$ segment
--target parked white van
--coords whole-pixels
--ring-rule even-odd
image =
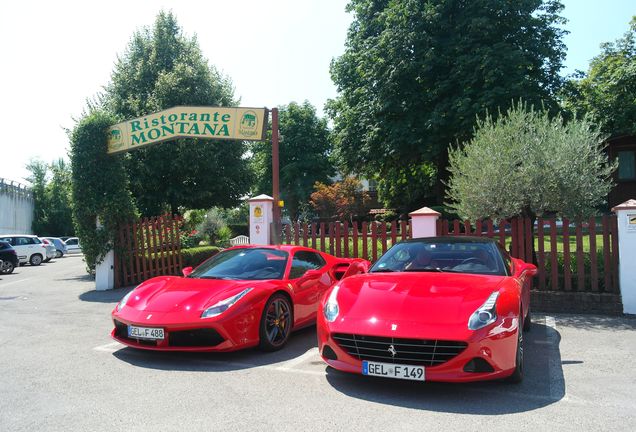
[[[19,261],[21,265],[28,263],[35,266],[40,265],[46,258],[47,254],[46,247],[36,235],[9,234],[5,235],[0,235],[0,241],[6,241],[14,248],[18,256]]]

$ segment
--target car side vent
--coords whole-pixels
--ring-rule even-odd
[[[465,372],[474,373],[487,373],[494,372],[494,368],[484,359],[479,357],[475,357],[465,364],[464,369]]]

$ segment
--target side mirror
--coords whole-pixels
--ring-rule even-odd
[[[538,271],[537,267],[534,264],[530,263],[525,263],[525,266],[522,271],[525,271],[531,277],[532,277],[536,275]]]
[[[533,264],[524,262],[525,261],[518,260],[515,264],[516,272],[515,270],[515,275],[516,277],[520,277],[525,273],[530,277],[532,277],[536,275],[538,270],[537,271],[537,267]]]
[[[302,277],[303,279],[307,280],[311,280],[318,279],[321,277],[322,273],[320,270],[312,269],[306,271]]]
[[[192,272],[193,271],[193,267],[189,266],[182,269],[182,273],[184,277],[188,277]]]

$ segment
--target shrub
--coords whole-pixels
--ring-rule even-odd
[[[183,267],[195,267],[197,266],[207,259],[217,254],[220,250],[220,248],[213,246],[206,246],[202,247],[195,247],[181,250],[182,259]]]
[[[249,225],[247,224],[227,224],[230,229],[232,233],[232,237],[235,237],[240,235],[244,235],[249,236]]]
[[[216,244],[220,237],[220,234],[224,232],[227,228],[222,212],[216,208],[211,208],[205,215],[201,224],[197,227],[197,231],[201,233],[204,236],[208,238],[211,244]]]

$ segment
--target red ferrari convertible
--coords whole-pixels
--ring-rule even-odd
[[[340,279],[368,270],[370,262],[359,259],[342,259],[309,248],[293,246],[238,246],[224,251],[204,262],[194,270],[190,267],[183,270],[185,277],[167,276],[153,278],[142,283],[123,298],[112,312],[114,328],[111,334],[115,340],[131,347],[153,350],[210,351],[230,351],[259,345],[262,349],[272,351],[282,348],[287,341],[292,330],[315,323],[320,298],[327,289]]]
[[[397,244],[378,260],[367,274],[358,275],[339,282],[323,297],[317,327],[320,354],[328,364],[338,370],[360,374],[402,379],[461,382],[505,378],[518,383],[523,377],[523,342],[522,329],[530,329],[530,282],[537,271],[535,266],[509,256],[500,244],[490,239],[475,237],[438,237],[412,240]]]

